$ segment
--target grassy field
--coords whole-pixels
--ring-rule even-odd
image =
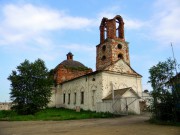
[[[81,110],[81,112],[77,112],[73,110],[66,109],[60,108],[61,109],[53,108],[47,108],[49,109],[45,109],[39,112],[34,115],[19,115],[15,112],[10,110],[8,111],[0,111],[0,121],[28,121],[45,120],[68,120],[81,119],[98,118],[106,118],[113,117],[113,114],[107,113],[99,113],[88,111]]]

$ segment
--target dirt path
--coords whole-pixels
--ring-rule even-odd
[[[0,122],[0,135],[180,135],[180,128],[178,127],[153,125],[146,122],[145,121],[149,118],[145,116],[128,116],[126,117],[106,119],[95,119],[81,120],[59,121],[39,121],[17,122]]]

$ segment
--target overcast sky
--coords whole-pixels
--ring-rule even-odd
[[[74,55],[74,59],[95,70],[96,56],[96,47],[99,43],[100,36],[99,35],[99,27],[102,17],[112,18],[117,15],[121,15],[123,17],[125,24],[125,38],[127,42],[129,42],[130,57],[131,67],[136,71],[143,76],[142,81],[143,89],[147,89],[151,90],[150,84],[147,84],[149,74],[148,72],[149,68],[161,61],[165,61],[167,58],[172,57],[172,53],[170,43],[173,42],[174,51],[177,62],[179,63],[180,59],[180,0],[0,0],[0,102],[9,101],[10,83],[7,78],[18,65],[26,59],[30,60],[32,62],[37,59],[40,58],[44,60],[48,69],[52,69],[62,61],[66,59],[66,55],[70,50]]]

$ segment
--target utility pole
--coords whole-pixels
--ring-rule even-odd
[[[175,64],[176,76],[178,74],[177,70],[177,66],[175,57],[173,47],[172,43],[171,41],[171,46],[172,50],[173,58],[175,62]]]

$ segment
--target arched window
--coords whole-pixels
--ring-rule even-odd
[[[68,95],[68,104],[70,104],[70,92]]]
[[[122,49],[122,45],[120,44],[118,44],[117,47],[118,49]]]
[[[116,37],[117,37],[121,36],[119,34],[119,26],[120,28],[119,20],[115,19],[116,23]]]
[[[123,59],[123,55],[121,53],[119,54],[118,55],[118,59]]]
[[[124,24],[123,20],[121,16],[118,15],[115,17],[114,18],[116,22],[116,37],[123,39],[124,39]]]
[[[63,97],[63,102],[65,105],[65,98],[66,96],[64,92]]]
[[[106,45],[103,45],[102,50],[103,51],[107,50],[106,49]]]
[[[84,104],[84,91],[82,91],[81,94],[81,104]]]
[[[103,62],[106,58],[106,56],[103,56],[101,59]]]
[[[100,41],[102,44],[107,37],[107,21],[108,19],[107,18],[103,18],[101,22],[100,29]]]
[[[77,96],[76,91],[74,94],[74,104],[76,104],[76,100]]]
[[[105,24],[104,31],[104,39],[108,38],[107,37],[107,28]]]

